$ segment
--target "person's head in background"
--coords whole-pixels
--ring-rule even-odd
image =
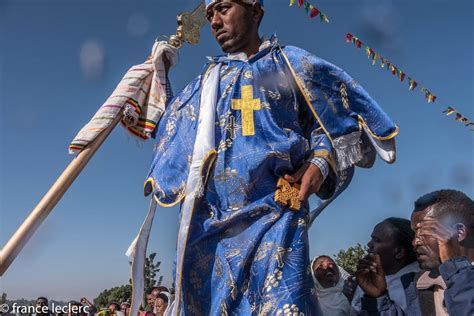
[[[442,261],[442,257],[455,256],[465,256],[474,262],[474,201],[462,192],[454,190],[439,190],[427,194],[419,198],[415,203],[413,212],[411,218],[411,224],[415,234],[413,241],[413,245],[419,262],[422,269],[429,270],[437,270]]]
[[[375,226],[371,235],[371,238],[367,245],[369,253],[378,254],[381,260],[382,266],[386,275],[394,274],[407,265],[416,261],[416,255],[413,249],[412,242],[415,234],[411,227],[411,222],[407,219],[391,217],[384,220]]]
[[[36,300],[35,304],[37,309],[39,308],[40,309],[37,315],[49,315],[49,303],[47,298],[45,297],[38,297]]]
[[[157,298],[159,293],[164,292],[168,292],[168,289],[164,286],[156,286],[151,289],[150,294],[153,295],[154,298]]]
[[[312,275],[315,287],[315,295],[317,296],[322,315],[333,315],[337,316],[344,315],[349,315],[350,307],[349,299],[344,290],[344,279],[343,275],[349,275],[343,269],[339,268],[333,259],[326,255],[322,255],[314,259],[311,265]]]
[[[119,304],[115,302],[110,302],[108,305],[108,309],[109,309],[113,312],[111,313],[115,313],[121,310]]]
[[[146,299],[147,305],[151,306],[155,304],[154,303],[155,298],[151,293],[146,295]]]
[[[122,302],[124,303],[121,303],[120,307],[120,311],[124,313],[125,316],[128,316],[129,311],[130,307],[130,303],[126,302]]]
[[[155,301],[156,311],[156,316],[163,316],[166,309],[169,303],[168,296],[163,293],[159,293]]]
[[[327,288],[334,287],[338,283],[340,276],[339,268],[333,260],[328,256],[318,256],[313,262],[312,267],[313,274],[316,279],[323,288]]]

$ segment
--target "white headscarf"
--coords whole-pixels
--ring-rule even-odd
[[[322,313],[323,316],[346,316],[350,315],[351,306],[347,298],[343,293],[344,280],[342,276],[348,273],[345,270],[338,266],[339,272],[339,279],[336,285],[332,287],[328,288],[324,288],[318,281],[314,272],[313,266],[315,261],[320,257],[316,256],[311,263],[311,271],[317,295]]]
[[[173,298],[171,294],[169,292],[165,291],[164,291],[159,294],[163,294],[167,296],[168,300],[167,306],[164,312],[164,315],[168,315],[172,308],[171,306],[173,302]]]

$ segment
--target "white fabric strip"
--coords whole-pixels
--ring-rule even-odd
[[[139,309],[142,302],[144,290],[144,272],[147,246],[156,209],[157,205],[156,201],[152,197],[147,215],[143,223],[139,233],[130,246],[125,254],[131,259],[132,264],[131,268],[132,276],[132,292],[131,311],[130,315],[138,315]]]
[[[204,190],[203,177],[201,173],[201,167],[205,159],[210,151],[215,149],[215,115],[218,92],[220,72],[220,65],[216,65],[213,69],[208,71],[204,79],[200,102],[200,109],[196,139],[194,145],[192,161],[186,187],[186,196],[181,211],[181,221],[178,236],[176,264],[176,274],[175,278],[176,288],[176,292],[175,305],[171,315],[179,315],[182,294],[181,289],[181,281],[184,255],[194,204],[196,199]]]

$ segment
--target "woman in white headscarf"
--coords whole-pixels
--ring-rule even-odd
[[[172,296],[169,292],[165,291],[161,291],[157,296],[155,305],[156,311],[155,315],[158,316],[166,316],[170,314],[172,307],[173,300]]]
[[[349,301],[343,293],[344,281],[345,277],[350,277],[346,271],[336,265],[336,264],[329,256],[318,256],[312,262],[311,267],[312,275],[315,286],[316,292],[322,312],[322,316],[346,316],[350,315],[351,306]]]

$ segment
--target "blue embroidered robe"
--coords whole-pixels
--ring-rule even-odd
[[[297,311],[299,315],[319,315],[309,265],[308,235],[309,221],[308,204],[296,212],[275,202],[274,195],[278,179],[299,169],[312,156],[324,157],[331,167],[331,174],[324,183],[320,195],[324,200],[333,197],[341,174],[355,164],[370,167],[373,162],[373,147],[366,137],[388,142],[397,134],[397,129],[390,119],[357,83],[339,68],[301,49],[289,46],[281,47],[275,40],[270,47],[262,50],[248,61],[234,60],[224,56],[211,58],[201,75],[194,80],[168,103],[165,113],[156,130],[155,154],[145,187],[145,194],[152,194],[161,206],[175,205],[184,199],[199,119],[200,99],[204,77],[214,67],[220,65],[220,76],[215,114],[215,150],[209,152],[202,166],[202,193],[194,202],[190,213],[182,212],[181,221],[189,220],[190,226],[182,225],[186,231],[178,242],[182,247],[183,262],[176,272],[177,300],[183,315],[290,315]],[[244,98],[258,101],[252,112],[251,120],[237,105]],[[249,124],[253,124],[255,134],[247,136]]]

